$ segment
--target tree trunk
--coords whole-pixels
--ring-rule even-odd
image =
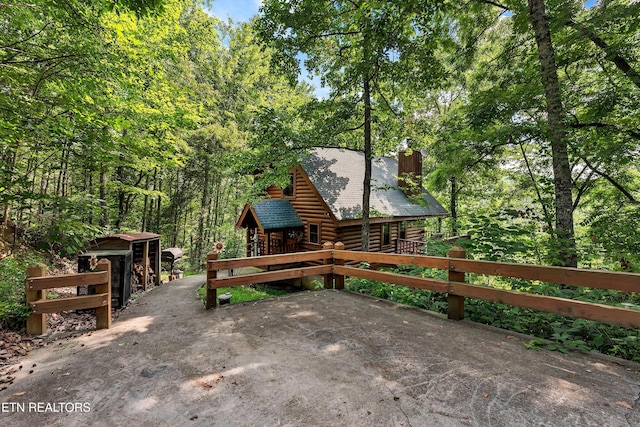
[[[178,196],[180,189],[180,171],[176,170],[175,184],[174,193],[174,199],[173,203],[174,209],[174,219],[173,224],[172,243],[171,247],[177,247],[177,241],[179,230],[180,205],[177,201],[181,199]]]
[[[451,228],[453,235],[458,231],[457,226],[457,195],[458,191],[457,186],[457,181],[455,176],[450,177],[451,187],[450,210],[452,224]]]
[[[102,227],[106,227],[107,223],[108,215],[107,192],[107,174],[106,169],[102,168],[100,171],[100,182],[99,189],[100,197],[102,205],[102,212],[99,224]]]
[[[209,187],[210,161],[209,157],[210,147],[207,147],[207,152],[205,153],[203,177],[202,193],[199,218],[198,223],[198,232],[196,238],[196,244],[195,255],[199,268],[203,260],[203,241],[205,238],[205,223],[208,211],[210,196]]]
[[[155,206],[154,198],[151,198],[149,205],[149,210],[147,216],[148,216],[147,227],[150,231],[153,229],[157,234],[159,229],[152,227],[154,226],[153,222]],[[158,188],[158,181],[157,172],[158,172],[157,168],[154,168],[153,181],[153,187],[154,193]]]
[[[12,186],[13,177],[13,173],[15,169],[17,158],[18,146],[13,150],[9,151],[8,160],[8,166],[7,168],[9,185]],[[7,228],[9,224],[10,206],[10,202],[11,203],[9,199],[5,199],[4,204],[2,226],[5,228]]]
[[[147,223],[147,211],[149,198],[148,194],[145,194],[144,199],[144,205],[142,213],[142,217],[141,232],[145,232],[146,231]],[[145,190],[148,190],[149,188],[150,175],[147,175],[146,180],[145,186]]]
[[[121,185],[124,184],[125,177],[124,176],[124,166],[121,165],[116,168],[116,179],[119,183],[120,187],[118,190],[118,211],[117,218],[114,225],[116,230],[120,230],[121,225],[124,218],[126,198],[126,195]],[[122,161],[124,160],[123,155],[121,155],[120,160]]]
[[[86,172],[87,176],[88,179],[86,192],[90,195],[93,195],[93,171],[90,167]],[[93,206],[89,209],[88,214],[88,223],[93,226]]]
[[[552,153],[555,192],[556,236],[559,249],[558,257],[563,266],[572,267],[577,266],[577,256],[574,235],[571,169],[568,158],[565,127],[564,122],[564,111],[557,74],[557,69],[548,21],[543,0],[528,0],[530,22],[533,28],[538,49],[538,55],[541,68],[541,79],[545,92],[549,131]]]
[[[162,198],[160,195],[157,199],[156,208],[156,228],[155,232],[159,234],[161,234],[161,202]],[[158,181],[158,192],[162,192],[162,177],[160,177]]]
[[[363,187],[362,227],[361,237],[362,243],[362,250],[366,252],[369,251],[370,229],[370,204],[371,182],[372,159],[371,128],[371,99],[369,75],[365,73],[363,81],[364,117],[364,146],[365,168]]]

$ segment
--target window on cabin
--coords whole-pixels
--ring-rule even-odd
[[[288,174],[289,182],[287,185],[283,190],[283,196],[286,197],[293,197],[294,195],[294,176],[293,172]]]
[[[390,223],[383,223],[382,226],[382,235],[383,245],[390,245],[391,241]]]
[[[309,241],[310,243],[319,244],[320,242],[319,224],[309,224]]]
[[[406,239],[406,223],[407,222],[403,221],[399,223],[399,238],[402,239]]]

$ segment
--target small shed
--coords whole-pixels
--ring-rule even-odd
[[[152,282],[156,285],[160,285],[161,273],[160,264],[161,260],[160,235],[146,232],[140,233],[114,234],[95,239],[90,244],[90,250],[131,250],[133,253],[133,271],[140,271],[142,278],[141,280],[142,288],[146,290],[148,283]]]
[[[129,300],[131,293],[132,263],[132,250],[105,250],[103,251],[89,251],[78,256],[78,272],[81,273],[91,271],[91,260],[94,256],[97,260],[108,259],[111,263],[111,291],[112,307],[120,308],[125,306]],[[78,295],[86,294],[91,295],[95,294],[95,285],[78,286]]]
[[[181,249],[176,247],[167,248],[161,251],[161,261],[169,263],[170,267],[169,271],[172,276],[174,275],[174,264],[183,257],[183,253]]]

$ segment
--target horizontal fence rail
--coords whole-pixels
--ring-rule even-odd
[[[266,283],[319,275],[330,275],[332,270],[333,249],[316,251],[291,253],[290,254],[274,255],[218,260],[218,254],[214,252],[207,254],[207,278],[206,309],[215,308],[217,304],[217,289],[224,287],[230,287],[260,283]],[[310,263],[324,263],[325,265],[310,267],[287,269],[276,271],[248,274],[240,276],[221,278],[216,277],[219,270],[228,270],[251,267],[285,266],[289,264]]]
[[[27,267],[27,278],[25,282],[27,306],[31,308],[31,313],[27,320],[27,333],[31,335],[43,335],[46,331],[46,314],[64,311],[92,308],[96,308],[96,329],[108,329],[111,325],[111,264],[109,260],[104,259],[97,262],[97,272],[51,276],[46,276],[46,270],[44,265],[38,265]],[[46,290],[54,288],[84,286],[86,285],[95,285],[96,294],[82,296],[53,299],[47,300],[46,295]]]
[[[473,298],[572,317],[581,318],[631,328],[640,328],[640,311],[626,308],[494,288],[466,283],[466,273],[523,279],[565,285],[630,292],[640,292],[640,275],[632,273],[597,271],[584,269],[470,260],[464,259],[465,251],[459,248],[452,248],[448,257],[346,251],[341,243],[336,243],[335,249],[330,250],[331,244],[325,244],[325,249],[321,251],[230,260],[208,259],[208,291],[221,287],[281,280],[310,275],[325,275],[325,287],[343,288],[344,277],[355,277],[398,285],[444,293],[448,295],[448,317],[457,320],[464,318],[464,298]],[[423,267],[449,271],[448,280],[416,277],[404,274],[371,270],[343,265],[352,262]],[[226,278],[216,278],[215,272],[221,269],[251,266],[271,266],[289,264],[295,262],[324,262],[322,266],[298,268]],[[207,308],[215,307],[215,293],[211,304],[207,303]]]

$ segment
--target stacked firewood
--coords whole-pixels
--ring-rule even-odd
[[[133,266],[133,270],[131,282],[131,291],[132,293],[143,289],[143,278],[144,266],[136,262]],[[149,265],[147,268],[147,289],[153,287],[155,280],[155,275],[153,270]]]

